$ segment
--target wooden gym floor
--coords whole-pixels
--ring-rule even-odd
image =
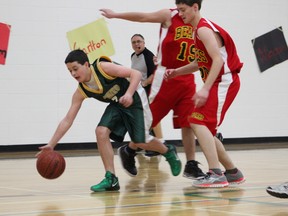
[[[191,186],[191,180],[182,177],[182,173],[176,177],[172,176],[168,164],[163,157],[146,158],[142,153],[137,156],[138,175],[133,178],[129,176],[122,170],[117,154],[114,158],[121,188],[119,192],[112,192],[90,193],[90,186],[100,182],[105,177],[101,159],[95,151],[62,152],[66,159],[66,169],[64,174],[56,180],[45,180],[37,173],[35,165],[37,160],[33,157],[36,152],[0,153],[0,216],[84,216],[104,215],[171,216],[193,215],[198,216],[257,216],[288,216],[288,199],[280,199],[273,197],[266,193],[265,188],[269,185],[279,184],[288,180],[288,146],[287,145],[265,148],[253,144],[254,148],[244,148],[246,146],[226,147],[233,160],[246,176],[246,182],[242,185],[220,189],[196,189]],[[207,172],[207,163],[201,151],[197,151],[196,157],[202,164],[201,168]],[[185,156],[182,148],[177,147],[183,166],[185,162]]]

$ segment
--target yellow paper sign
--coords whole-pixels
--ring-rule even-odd
[[[90,62],[92,63],[93,61],[101,56],[112,56],[115,52],[113,44],[106,22],[104,18],[100,18],[100,19],[71,31],[67,32],[67,36],[69,44],[71,50],[80,49],[84,51],[88,56]]]

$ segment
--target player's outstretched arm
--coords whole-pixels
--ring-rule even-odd
[[[119,13],[112,10],[103,8],[104,9],[100,9],[102,15],[105,17],[110,19],[115,18],[127,20],[135,22],[140,22],[159,23],[164,24],[170,21],[171,19],[171,14],[169,9],[163,9],[158,11],[152,12],[125,12]]]
[[[58,125],[57,128],[48,144],[40,147],[39,148],[41,151],[46,150],[53,150],[58,143],[59,141],[66,133],[72,125],[77,115],[77,114],[81,107],[81,105],[84,99],[83,95],[82,95],[78,89],[77,88],[74,94],[73,93],[72,101],[71,105],[66,115],[61,121]],[[39,152],[36,156],[40,153],[42,152]]]

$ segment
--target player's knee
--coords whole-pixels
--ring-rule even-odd
[[[99,138],[103,138],[109,136],[110,130],[106,127],[102,126],[98,126],[96,129],[95,134],[96,132],[96,137]]]

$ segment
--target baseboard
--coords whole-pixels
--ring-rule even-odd
[[[244,144],[265,144],[270,145],[274,143],[282,143],[285,144],[286,142],[288,147],[288,137],[254,137],[252,138],[230,138],[224,139],[223,143],[226,145],[231,145],[235,144],[239,145]],[[38,151],[38,147],[45,145],[46,144],[23,144],[19,145],[4,145],[0,146],[0,152],[11,152],[32,151]],[[93,149],[97,148],[97,147],[96,143],[92,142],[88,142],[84,143],[60,143],[56,146],[57,150],[78,150]],[[169,144],[173,144],[177,146],[183,146],[181,140],[167,140],[166,142]],[[120,143],[116,142],[112,142],[112,144],[113,148],[117,148],[127,142]]]

